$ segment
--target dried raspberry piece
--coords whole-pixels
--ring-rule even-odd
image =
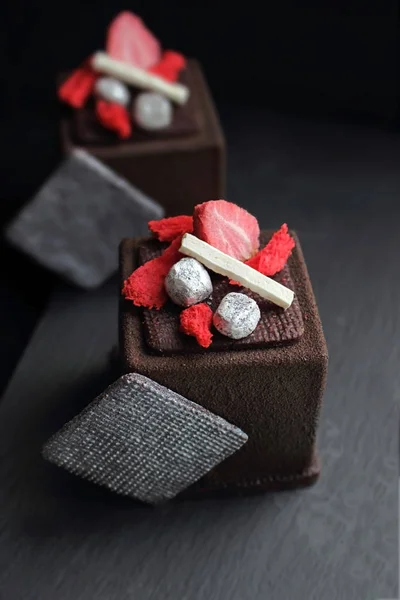
[[[187,335],[195,337],[197,341],[202,347],[207,348],[211,345],[213,335],[211,330],[213,314],[211,308],[207,305],[203,303],[191,306],[181,312],[180,317],[180,331]]]
[[[171,217],[158,220],[149,221],[148,226],[151,231],[160,242],[172,242],[177,236],[181,236],[187,233],[192,233],[193,229],[193,217],[185,215]]]
[[[295,245],[295,242],[288,232],[288,228],[287,224],[283,224],[279,230],[275,232],[266,246],[262,249],[253,257],[246,262],[247,265],[267,276],[271,277],[283,269]],[[230,284],[235,285],[242,285],[231,279]]]
[[[246,264],[267,276],[271,277],[283,269],[295,245],[295,242],[288,232],[288,227],[285,222],[278,231],[275,232],[270,240],[265,247],[261,250],[252,258],[247,261]]]
[[[131,134],[131,121],[128,112],[125,107],[116,103],[107,102],[103,100],[97,100],[96,105],[96,116],[100,123],[106,128],[116,132],[121,139],[129,138]]]
[[[134,271],[124,283],[122,293],[126,300],[130,300],[137,306],[142,306],[150,309],[154,308],[159,309],[167,302],[167,295],[164,285],[165,279],[170,269],[176,262],[183,257],[179,250],[182,240],[182,236],[176,238],[164,252],[161,256],[149,261]]]
[[[164,79],[171,82],[176,82],[182,69],[186,66],[186,61],[185,57],[181,54],[174,51],[168,50],[163,53],[160,61],[153,67],[149,69],[149,72],[163,78]]]
[[[58,95],[59,99],[75,108],[82,108],[85,104],[89,96],[92,92],[94,85],[98,75],[91,67],[91,59],[89,58],[62,83],[58,90]]]

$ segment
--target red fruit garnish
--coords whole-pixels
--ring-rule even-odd
[[[167,50],[163,54],[159,63],[158,63],[148,70],[149,72],[163,78],[168,81],[172,82],[176,82],[182,69],[186,66],[186,60],[184,56],[178,52]]]
[[[288,228],[287,224],[283,224],[279,230],[275,232],[266,246],[262,249],[252,258],[245,262],[246,264],[265,275],[271,277],[283,269],[287,262],[295,245],[295,242],[288,232]],[[231,285],[240,285],[238,282],[230,281]]]
[[[139,17],[128,11],[123,11],[112,21],[108,28],[106,46],[106,51],[112,58],[146,70],[154,66],[160,61],[161,55],[161,49],[158,41]]]
[[[246,262],[246,264],[267,276],[271,277],[283,269],[295,245],[295,242],[288,232],[288,228],[287,224],[283,224],[279,230],[275,232],[270,240],[265,247],[261,250],[252,258]]]
[[[181,236],[176,238],[164,252],[161,256],[147,262],[134,271],[124,283],[122,293],[126,300],[130,300],[137,306],[160,309],[167,302],[167,295],[164,285],[165,279],[170,269],[176,262],[183,257],[179,250],[182,240]]]
[[[254,255],[257,251],[259,247],[259,236],[260,232],[258,223],[256,218],[245,210],[234,204],[223,200],[215,200],[206,202],[196,206],[194,212],[194,234],[198,237],[216,248],[241,261],[245,261]]]
[[[174,240],[177,236],[181,236],[187,233],[193,233],[193,217],[184,215],[149,221],[148,226],[150,230],[155,236],[159,240],[163,242],[169,242]]]
[[[91,93],[98,75],[91,67],[90,57],[64,81],[58,89],[58,95],[59,99],[75,108],[82,108],[85,104],[88,98]]]
[[[200,345],[205,348],[209,347],[212,341],[213,334],[212,334],[211,330],[213,314],[211,308],[203,303],[188,307],[180,313],[180,331],[189,336],[194,336]]]
[[[124,106],[102,100],[97,100],[95,112],[99,122],[106,128],[116,132],[121,139],[129,138],[131,134],[131,120],[128,111]]]

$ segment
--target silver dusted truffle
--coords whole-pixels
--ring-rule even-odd
[[[112,77],[101,77],[95,82],[94,89],[95,95],[100,98],[109,102],[113,102],[126,107],[129,104],[131,96],[128,87],[124,83]]]
[[[261,316],[259,307],[255,301],[244,294],[232,292],[226,295],[222,300],[218,308],[213,317],[213,321],[214,325],[219,332],[228,337],[235,339],[241,339],[251,334],[256,328]]]
[[[203,301],[213,292],[212,283],[209,274],[203,265],[195,259],[191,258],[183,258],[170,269],[165,281],[165,288],[171,300],[180,306],[187,307]]]
[[[164,96],[160,94],[152,92],[145,92],[139,94],[136,98],[133,109],[133,114],[135,122],[142,128],[146,130],[154,130],[163,129],[170,126],[173,118],[173,111],[171,102]]]

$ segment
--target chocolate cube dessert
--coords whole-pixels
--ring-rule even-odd
[[[124,11],[109,26],[106,43],[106,53],[97,53],[90,64],[86,63],[74,73],[62,77],[58,93],[65,105],[60,125],[62,151],[67,154],[77,147],[83,148],[161,204],[169,215],[191,212],[194,206],[207,198],[220,198],[224,196],[225,180],[225,141],[214,104],[200,65],[196,60],[187,60],[177,52],[161,51],[159,42],[137,16]]]
[[[53,435],[43,448],[44,458],[74,474],[106,487],[113,492],[152,504],[178,497],[198,497],[221,493],[246,493],[311,485],[320,474],[315,441],[327,369],[327,349],[311,285],[298,239],[290,233],[285,223],[277,232],[260,231],[257,219],[245,210],[224,200],[205,202],[195,207],[193,214],[149,221],[152,238],[125,239],[120,246],[121,293],[120,298],[120,350],[123,374],[78,415]]]
[[[299,241],[284,225],[278,232],[264,231],[260,235],[254,217],[229,202],[206,202],[195,209],[194,222],[165,219],[150,227],[154,235],[153,239],[125,239],[120,245],[120,267],[122,294],[120,300],[120,350],[123,373],[140,373],[221,417],[247,434],[248,442],[180,494],[189,497],[220,493],[241,493],[306,486],[316,481],[320,471],[316,448],[317,428],[327,371],[327,348],[310,280]],[[199,261],[206,268],[207,276],[187,260]]]

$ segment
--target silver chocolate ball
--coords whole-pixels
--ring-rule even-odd
[[[218,308],[213,317],[213,321],[214,325],[219,332],[228,337],[235,339],[240,339],[246,337],[252,333],[256,328],[261,316],[259,307],[255,301],[244,294],[232,292],[226,295],[222,300]]]
[[[127,106],[129,104],[131,96],[127,86],[119,80],[112,77],[100,77],[96,82],[94,88],[94,92],[97,97],[106,101],[116,103],[123,106]]]
[[[211,294],[213,289],[211,279],[208,272],[202,264],[195,259],[191,258],[184,258],[172,266],[165,280],[165,287],[168,295],[173,302],[181,306],[186,307],[202,302]]]
[[[138,95],[135,100],[133,110],[134,121],[143,129],[151,131],[166,128],[172,123],[173,111],[171,102],[161,94],[150,92],[145,92]]]

